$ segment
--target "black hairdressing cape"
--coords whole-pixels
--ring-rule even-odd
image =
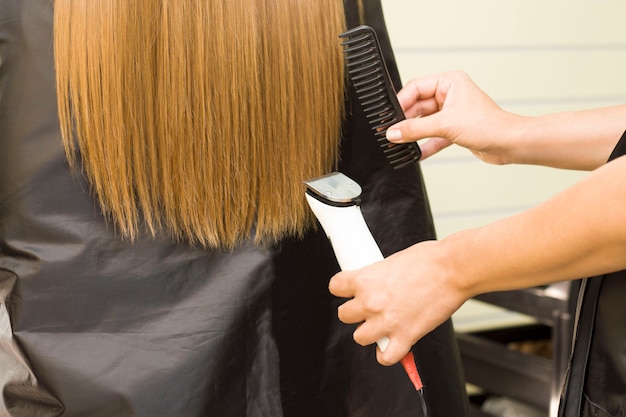
[[[302,241],[285,240],[272,249],[263,249],[248,243],[232,252],[198,250],[163,238],[144,238],[132,244],[119,240],[105,222],[84,181],[68,171],[59,137],[54,84],[52,40],[53,1],[49,0],[0,0],[0,365],[0,416],[122,417],[127,416],[156,417],[244,416],[287,417],[321,416],[412,417],[421,415],[418,397],[400,366],[384,367],[375,361],[374,347],[359,347],[351,338],[353,327],[340,323],[335,315],[339,301],[327,292],[328,279],[339,269],[323,231],[312,232]],[[350,101],[341,169],[364,186],[364,215],[386,255],[421,240],[433,238],[433,225],[419,168],[392,172],[371,140],[361,110]],[[426,388],[426,396],[432,417],[465,416],[467,411],[458,355],[450,322],[445,324],[414,347]],[[360,14],[355,0],[345,2],[351,27],[362,17],[380,32],[395,79],[397,75],[386,34],[379,2],[367,0]]]

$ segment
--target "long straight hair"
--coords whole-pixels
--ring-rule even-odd
[[[123,237],[134,241],[144,230],[153,236],[162,233],[206,247],[232,248],[254,233],[256,243],[270,243],[289,235],[300,237],[313,221],[303,197],[302,181],[330,171],[336,166],[344,104],[344,67],[338,35],[344,28],[343,1],[337,0],[55,0],[54,44],[60,129],[69,164],[84,173],[104,213]]]

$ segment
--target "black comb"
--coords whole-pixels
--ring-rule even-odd
[[[386,139],[386,132],[389,127],[405,118],[404,114],[399,103],[386,66],[375,30],[369,26],[361,25],[338,36],[343,39],[344,57],[349,78],[356,91],[357,96],[376,139],[392,167],[398,169],[419,160],[421,152],[417,143],[393,144]]]

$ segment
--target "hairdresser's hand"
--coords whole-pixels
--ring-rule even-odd
[[[363,346],[374,343],[383,336],[389,336],[390,342],[385,352],[377,351],[377,360],[384,365],[390,365],[397,362],[403,358],[415,342],[449,318],[469,297],[454,281],[453,277],[447,276],[447,271],[437,251],[438,241],[425,241],[391,256],[382,261],[358,270],[340,272],[331,279],[329,286],[330,292],[337,296],[351,299],[339,307],[338,314],[340,320],[346,323],[362,323],[354,333],[354,341]]]
[[[503,110],[470,79],[468,75],[462,72],[450,72],[411,80],[397,95],[407,119],[389,128],[387,138],[394,143],[410,142],[426,138],[430,139],[420,144],[424,159],[453,143],[467,148],[483,161],[498,164],[509,163],[507,133],[519,117]]]

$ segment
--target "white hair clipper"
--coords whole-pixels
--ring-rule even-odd
[[[363,190],[359,184],[342,173],[335,172],[305,182],[307,189],[305,196],[313,212],[322,226],[330,241],[341,270],[355,270],[379,261],[384,258],[367,225],[360,209],[360,196]],[[402,361],[402,364],[416,389],[421,392],[422,384],[411,351]],[[376,342],[379,348],[383,353],[390,342],[387,337],[383,337]]]
[[[379,261],[384,258],[364,219],[359,206],[362,189],[358,183],[341,173],[336,172],[304,182],[307,187],[306,198],[312,210],[329,238],[341,270],[355,270]],[[389,342],[388,337],[382,337],[377,343],[380,350],[384,352]]]
[[[331,243],[338,262],[342,270],[354,270],[382,260],[383,256],[366,223],[360,209],[360,196],[362,192],[361,186],[353,180],[341,173],[337,172],[304,182],[307,187],[306,198],[311,208],[327,235]],[[383,339],[379,344],[379,348],[384,351],[388,341]]]

